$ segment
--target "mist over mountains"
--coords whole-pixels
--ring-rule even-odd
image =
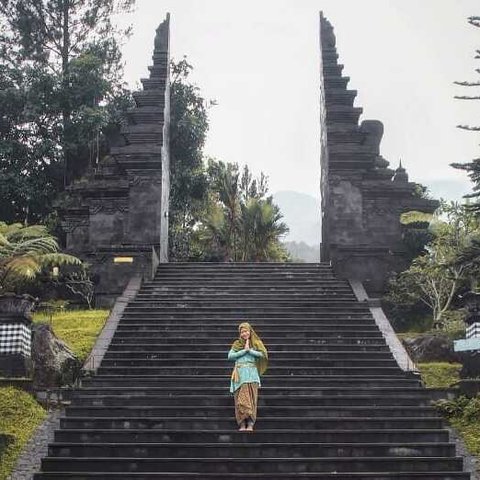
[[[290,230],[289,234],[285,237],[284,242],[286,246],[293,258],[300,259],[307,262],[314,262],[319,261],[319,248],[321,233],[320,196],[318,199],[310,195],[294,191],[279,191],[273,195],[275,203],[279,206],[284,218],[283,219],[288,226]]]

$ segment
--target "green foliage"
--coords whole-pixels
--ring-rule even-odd
[[[65,342],[79,358],[82,362],[85,361],[93,346],[97,337],[104,325],[109,314],[109,310],[74,310],[56,313],[51,315],[46,312],[35,313],[33,318],[35,322],[46,322],[50,323],[56,335]]]
[[[45,226],[40,225],[24,226],[20,224],[7,224],[0,221],[0,293],[7,291],[17,291],[22,288],[26,281],[33,279],[45,269],[49,267],[68,264],[81,264],[80,260],[73,256],[61,253],[56,239],[49,234]]]
[[[250,198],[247,202],[241,204],[240,231],[240,252],[242,261],[285,261],[288,256],[283,246],[279,243],[279,239],[288,232],[288,228],[286,224],[281,221],[282,217],[278,206],[274,204],[271,198],[264,200],[256,198]]]
[[[451,309],[458,293],[467,286],[470,278],[475,272],[475,268],[465,262],[458,262],[459,256],[468,244],[473,235],[477,235],[480,230],[478,220],[465,205],[454,202],[442,202],[429,226],[433,239],[426,245],[424,253],[414,259],[408,269],[391,279],[388,292],[385,298],[386,303],[392,306],[397,315],[402,311],[424,317],[425,306],[433,317],[433,329],[446,329],[449,323],[447,312]],[[410,220],[417,221],[414,215]]]
[[[205,254],[206,259],[218,261],[287,261],[288,253],[280,241],[281,237],[289,231],[285,223],[281,221],[282,216],[277,205],[274,204],[272,198],[266,196],[268,192],[268,179],[263,173],[255,180],[246,165],[241,173],[237,164],[230,164],[210,159],[208,167],[209,183],[211,187],[210,204],[206,216],[201,220],[198,228],[197,237],[200,248]]]
[[[459,380],[459,374],[462,367],[461,364],[442,362],[431,362],[427,363],[419,363],[417,366],[420,372],[426,387],[431,388],[447,388]]]
[[[211,103],[206,101],[200,94],[199,88],[190,82],[190,75],[193,67],[184,59],[180,61],[171,63],[171,120],[170,143],[171,168],[170,177],[170,208],[169,212],[170,258],[176,260],[183,260],[198,256],[193,239],[195,227],[199,220],[205,213],[208,201],[208,183],[203,160],[203,149],[208,129],[208,109]]]
[[[106,149],[106,133],[118,128],[120,114],[131,104],[130,95],[122,83],[122,67],[119,42],[129,33],[115,28],[112,23],[113,15],[130,10],[134,0],[77,0],[71,3],[60,0],[5,0],[0,3],[0,107],[2,114],[0,125],[0,198],[9,200],[0,204],[0,219],[7,221],[22,221],[37,222],[44,219],[52,210],[54,199],[66,184],[83,174]]]
[[[46,417],[46,412],[36,401],[33,396],[21,390],[11,387],[0,387],[0,433],[9,435],[13,438],[13,442],[8,445],[0,459],[0,480],[6,480],[15,465],[16,461],[24,446],[28,441],[35,430]]]
[[[442,415],[446,417],[451,425],[455,428],[462,438],[471,454],[480,458],[480,432],[478,427],[480,419],[480,397],[469,398],[464,396],[460,396],[454,400],[442,400],[435,402],[435,406]]]
[[[402,214],[400,218],[402,225],[402,235],[403,243],[406,248],[406,256],[409,263],[416,257],[425,252],[425,246],[433,240],[433,233],[428,229],[433,218],[431,214],[415,211],[410,211]]]

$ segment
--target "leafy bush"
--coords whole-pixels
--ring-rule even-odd
[[[468,398],[463,395],[454,400],[441,400],[434,403],[439,412],[447,418],[449,422],[458,432],[463,439],[470,453],[476,457],[480,457],[480,431],[478,427],[480,419],[480,395],[473,398]]]

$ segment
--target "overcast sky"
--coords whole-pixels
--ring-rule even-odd
[[[178,59],[186,55],[195,68],[194,79],[206,98],[219,102],[210,112],[210,128],[206,153],[223,160],[248,165],[256,172],[263,170],[270,178],[271,191],[294,190],[319,197],[319,110],[318,106],[319,60],[318,15],[322,9],[335,28],[340,62],[345,65],[344,73],[351,77],[350,87],[359,91],[356,104],[364,109],[363,119],[379,119],[386,125],[381,154],[396,167],[400,157],[412,180],[424,183],[438,196],[456,198],[472,189],[466,175],[448,166],[453,161],[463,162],[480,155],[479,135],[458,130],[454,126],[460,123],[480,123],[480,102],[463,102],[453,99],[454,93],[467,93],[453,85],[453,81],[474,79],[474,49],[480,47],[480,30],[467,25],[466,17],[480,14],[479,0],[241,0],[137,0],[136,12],[128,18],[133,22],[133,35],[124,48],[126,78],[131,86],[137,85],[140,77],[146,76],[151,57],[155,29],[167,13],[171,12],[171,54]]]

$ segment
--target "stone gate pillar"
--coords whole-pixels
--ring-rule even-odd
[[[169,29],[170,18],[168,14],[156,31],[154,44],[153,61],[148,78],[142,79],[143,90],[134,93],[135,107],[130,109],[115,146],[111,147],[109,156],[103,159],[97,169],[68,187],[69,201],[60,212],[62,219],[62,226],[66,234],[67,251],[92,264],[96,286],[96,306],[110,306],[122,292],[131,276],[137,272],[150,278],[158,263],[168,261],[168,238],[169,180],[169,126],[170,122]]]
[[[321,261],[331,261],[337,274],[344,278],[361,280],[370,295],[378,295],[383,292],[387,278],[391,272],[403,270],[407,266],[405,245],[403,241],[404,227],[400,221],[401,213],[414,210],[431,213],[438,207],[438,201],[422,198],[417,192],[417,184],[409,181],[407,173],[401,165],[395,170],[389,168],[389,162],[380,155],[380,144],[383,133],[383,124],[376,120],[359,120],[363,110],[354,104],[357,91],[348,89],[349,77],[343,75],[343,65],[339,64],[333,25],[320,13],[320,87],[321,159],[322,230]]]

